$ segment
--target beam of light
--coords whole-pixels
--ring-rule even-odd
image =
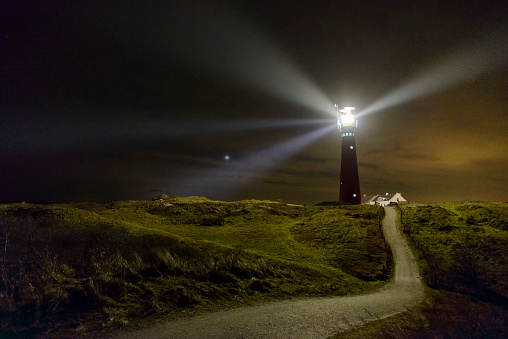
[[[334,119],[282,119],[266,120],[260,119],[248,120],[173,121],[169,122],[158,119],[148,119],[138,120],[105,118],[81,120],[51,119],[33,117],[30,124],[25,124],[20,121],[11,120],[0,137],[0,141],[3,146],[1,151],[5,153],[35,150],[84,149],[95,146],[106,146],[112,143],[121,143],[131,141],[141,141],[163,139],[199,135],[206,133],[220,133],[292,128],[297,126],[316,125],[321,125],[333,123]],[[89,117],[88,113],[81,116]]]
[[[184,9],[172,6],[151,15],[156,18],[144,28],[132,30],[131,21],[127,16],[122,23],[115,19],[120,26],[119,30],[128,32],[127,36],[167,62],[168,59],[177,58],[196,65],[200,68],[243,84],[314,110],[329,114],[332,103],[294,63],[279,49],[275,45],[263,37],[257,30],[238,14],[231,11],[227,11],[201,3],[197,9],[190,5]]]
[[[410,81],[368,106],[356,116],[359,117],[386,109],[435,92],[478,78],[506,65],[508,61],[508,34],[498,32],[477,43],[459,48],[452,54],[442,60],[429,71]]]
[[[175,189],[169,189],[183,195],[191,195],[202,194],[206,196],[213,194],[220,194],[226,196],[230,196],[244,184],[249,178],[258,177],[271,168],[278,165],[305,147],[324,136],[331,131],[336,129],[335,123],[285,141],[262,150],[254,154],[241,159],[233,159],[232,157],[225,163],[212,169],[201,172],[194,176],[184,179],[180,182],[175,184]]]

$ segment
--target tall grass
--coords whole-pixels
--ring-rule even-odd
[[[14,209],[0,217],[0,235],[3,249],[0,271],[0,328],[5,331],[37,330],[61,317],[68,317],[86,311],[103,311],[116,306],[120,301],[133,315],[142,316],[154,312],[161,307],[168,309],[199,303],[201,291],[196,291],[194,286],[179,286],[179,282],[189,278],[196,282],[236,283],[239,277],[261,279],[273,273],[271,266],[261,259],[223,248],[214,248],[209,245],[182,241],[174,237],[151,234],[134,235],[122,227],[116,227],[106,224],[84,225],[64,221],[53,216],[50,209]],[[175,277],[158,284],[157,279],[164,277]],[[159,297],[154,295],[164,293]]]
[[[414,206],[404,206],[400,208],[403,231],[407,236],[420,261],[423,278],[429,287],[427,300],[421,305],[409,310],[405,314],[367,324],[361,328],[348,333],[337,334],[335,338],[508,338],[508,204],[498,203],[469,203]]]
[[[402,221],[403,229],[416,249],[423,262],[423,275],[426,282],[432,288],[448,290],[472,295],[483,300],[508,306],[508,231],[504,230],[508,219],[508,206],[504,204],[447,204],[445,205],[430,205],[402,209]]]
[[[168,203],[128,202],[107,204],[85,203],[70,205],[37,206],[28,204],[5,206],[0,214],[0,333],[27,336],[50,333],[56,329],[60,335],[72,335],[115,325],[124,325],[133,320],[151,315],[175,312],[190,307],[207,307],[211,305],[234,304],[299,296],[339,295],[364,292],[377,286],[344,273],[340,268],[348,258],[330,254],[342,251],[338,243],[346,238],[332,237],[315,247],[316,235],[311,231],[323,223],[322,233],[347,234],[348,242],[379,242],[379,226],[381,215],[378,210],[347,207],[292,208],[282,204],[248,202],[242,203],[220,203],[205,201],[183,203],[179,201],[173,205]],[[381,244],[372,252],[378,263],[369,268],[368,272],[380,270],[386,260],[386,250]],[[369,275],[364,277],[352,268],[350,273],[366,280],[376,279]],[[352,267],[364,265],[358,257]]]
[[[362,327],[346,333],[337,334],[333,339],[349,339],[372,338],[387,339],[410,338],[428,339],[441,338],[460,338],[483,339],[487,338],[498,339],[508,338],[508,311],[504,309],[485,302],[481,302],[470,297],[449,292],[436,293],[421,305],[401,315],[366,324]]]

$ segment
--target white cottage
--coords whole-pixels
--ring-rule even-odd
[[[401,193],[397,193],[393,194],[386,193],[385,195],[376,195],[372,197],[367,201],[366,202],[367,204],[383,206],[387,206],[391,204],[406,204],[407,200],[406,199],[402,197]]]

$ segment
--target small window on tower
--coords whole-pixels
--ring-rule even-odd
[[[350,146],[350,149],[353,149],[353,146]]]

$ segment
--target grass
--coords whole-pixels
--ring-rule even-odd
[[[386,339],[409,338],[429,339],[440,338],[508,338],[508,311],[500,307],[460,294],[442,291],[441,292],[433,291],[424,303],[398,316],[377,320],[350,332],[337,334],[333,339],[349,339],[372,338]]]
[[[422,261],[423,276],[428,286],[437,289],[443,289],[455,292],[471,295],[482,300],[508,306],[508,204],[443,204],[401,208],[403,230],[408,236]]]
[[[379,287],[388,276],[391,259],[379,227],[384,210],[374,206],[291,206],[278,202],[263,201],[219,202],[197,197],[173,198],[153,202],[129,201],[102,204],[93,202],[49,205],[13,204],[0,206],[0,335],[37,336],[61,335],[66,336],[81,335],[128,324],[149,316],[167,314],[177,315],[188,310],[210,309],[287,298],[365,293]]]
[[[333,338],[502,338],[508,338],[508,203],[479,203],[451,204],[401,206],[399,212],[401,216],[402,228],[419,259],[423,278],[429,287],[427,301],[402,315],[376,321],[352,332],[339,334]]]

